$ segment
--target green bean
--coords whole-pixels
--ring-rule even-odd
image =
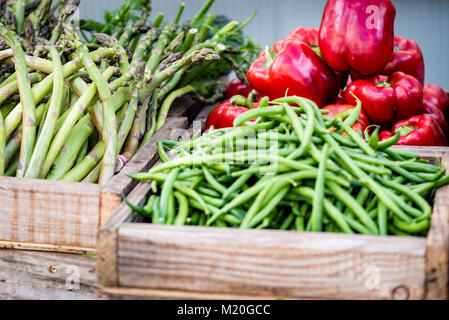
[[[217,181],[206,167],[207,166],[202,166],[203,173],[207,181],[211,186],[214,189],[222,194],[223,194],[226,192],[226,188]]]
[[[282,224],[279,229],[280,230],[288,230],[295,219],[295,216],[292,212],[291,214],[287,216],[287,217]]]
[[[227,214],[223,216],[223,220],[226,221],[226,222],[236,226],[240,225],[241,221],[241,219],[240,219],[234,215],[230,214]]]
[[[363,185],[370,189],[372,192],[376,194],[378,198],[382,200],[389,209],[399,216],[404,217],[404,213],[397,205],[389,196],[387,192],[377,183],[369,176],[358,167],[353,161],[343,150],[334,139],[329,136],[324,136],[324,140],[328,142],[334,149],[335,153],[337,153],[341,159],[352,171],[360,181]]]
[[[248,228],[252,228],[258,224],[275,209],[278,204],[289,190],[290,190],[290,187],[286,187],[278,192],[275,197],[271,199],[267,206],[266,206],[249,222],[247,226]]]
[[[295,222],[295,227],[296,231],[305,231],[304,224],[304,218],[302,217],[296,217]]]
[[[399,155],[394,151],[396,150],[392,148],[388,148],[381,151],[385,152],[384,153],[393,159],[397,161],[405,161],[406,159]]]
[[[169,204],[171,196],[170,195],[173,191],[173,187],[180,169],[178,168],[174,170],[173,170],[168,174],[167,178],[164,183],[161,192],[161,223],[165,223],[169,215]]]
[[[152,223],[157,225],[161,224],[161,215],[160,206],[161,204],[160,197],[157,197],[155,201],[154,200],[152,219]]]
[[[389,148],[397,143],[400,139],[400,130],[396,131],[394,136],[390,138],[385,140],[378,143],[377,149],[379,150],[383,150]]]
[[[178,192],[174,192],[174,195],[177,200],[178,204],[178,214],[175,220],[174,224],[177,226],[181,226],[185,225],[187,217],[189,212],[188,199],[182,193]]]
[[[176,216],[175,209],[175,200],[174,193],[173,189],[171,190],[170,191],[168,201],[168,207],[166,224],[169,225],[173,225]]]
[[[248,211],[242,222],[240,226],[240,228],[248,228],[248,225],[250,222],[254,217],[261,207],[264,200],[267,199],[267,196],[270,190],[273,186],[274,185],[274,181],[269,181],[272,183],[267,183],[266,185],[258,195]]]
[[[404,236],[408,237],[411,235],[407,233],[400,230],[393,225],[391,224],[389,224],[388,227],[388,231],[392,234],[396,236]]]
[[[198,186],[198,188],[196,188],[199,193],[205,195],[216,198],[220,198],[221,196],[221,194],[212,189],[202,186]]]
[[[427,173],[417,172],[416,175],[424,180],[431,182],[439,180],[439,179],[445,175],[444,171],[440,171],[436,173]]]
[[[221,220],[216,220],[214,224],[215,224],[216,227],[225,228],[227,228],[227,226],[225,222]]]
[[[415,203],[416,203],[417,206],[421,208],[422,212],[421,214],[417,216],[420,219],[424,219],[430,217],[432,212],[432,209],[426,200],[419,195],[419,193],[415,192],[409,188],[407,187],[392,181],[386,179],[380,178],[378,178],[381,183],[388,187],[392,188],[392,189],[402,193]]]
[[[344,125],[350,128],[358,121],[360,114],[362,110],[362,104],[361,100],[357,97],[351,92],[349,93],[355,98],[357,103],[355,109],[351,110],[350,116],[343,122]]]
[[[225,202],[220,198],[216,198],[205,195],[201,195],[206,204],[215,206],[216,207],[221,207],[223,206]]]
[[[379,232],[375,223],[368,214],[362,206],[348,193],[339,186],[333,182],[327,182],[327,185],[329,188],[338,199],[344,203],[363,224],[370,232],[370,234],[378,234]]]
[[[357,221],[348,216],[344,216],[345,221],[347,222],[349,226],[361,234],[370,235],[377,234],[375,233],[374,233],[363,225]]]
[[[158,145],[158,151],[160,158],[163,162],[166,162],[170,160],[170,159],[164,148],[164,143],[161,141],[159,141],[157,145]]]
[[[393,148],[393,149],[396,154],[396,155],[400,156],[405,159],[407,160],[414,159],[420,159],[420,156],[417,154],[409,152],[400,148]]]
[[[149,198],[146,205],[145,204],[144,210],[145,210],[151,215],[153,211],[155,200],[156,202],[157,196],[154,194],[152,194]]]
[[[378,215],[378,208],[374,208],[374,209],[368,212],[369,217],[374,220],[377,219]]]
[[[340,123],[340,125],[343,129],[354,141],[359,147],[362,150],[368,155],[371,156],[376,156],[377,154],[375,150],[369,146],[369,145],[365,140],[356,133],[354,131],[352,128],[344,123]]]
[[[357,144],[352,140],[347,137],[341,135],[334,132],[331,132],[330,135],[343,146],[351,148],[357,147]]]
[[[205,226],[205,224],[207,221],[207,216],[203,214],[201,214],[199,218],[198,225],[199,226]]]
[[[379,202],[378,205],[378,223],[379,231],[380,235],[385,236],[387,235],[388,229],[387,214],[387,210],[385,206],[382,202]]]
[[[326,212],[329,216],[345,233],[350,234],[354,233],[346,221],[342,213],[328,200],[324,198],[324,207]],[[293,188],[293,192],[298,195],[303,196],[307,198],[312,201],[314,194],[314,190],[310,188],[306,187]]]
[[[399,217],[405,221],[410,221],[413,219],[407,215],[409,215],[417,217],[422,215],[421,211],[408,204],[399,196],[392,192],[391,194],[390,192],[390,196],[393,200],[404,212],[404,216]],[[374,205],[369,209],[371,210],[375,208],[376,204],[372,204]]]
[[[359,167],[367,172],[373,173],[379,175],[389,175],[393,172],[392,171],[382,166],[377,166],[368,164],[363,162],[357,161],[354,162],[359,166]]]
[[[199,220],[200,216],[200,213],[198,212],[194,212],[191,218],[191,223],[189,224],[194,225],[198,225]]]
[[[314,113],[312,108],[307,104],[304,105],[304,107],[308,116],[307,125],[305,129],[302,128],[301,124],[297,115],[293,110],[288,104],[284,104],[285,110],[292,123],[292,125],[297,137],[301,140],[301,144],[299,148],[288,157],[288,159],[295,159],[301,157],[306,151],[310,145],[314,130],[314,119],[313,115]]]
[[[283,115],[285,114],[285,110],[284,106],[268,106],[270,107],[263,108],[253,109],[246,112],[237,117],[234,121],[234,127],[237,127],[247,122],[260,117],[264,117],[274,115]],[[302,108],[298,108],[292,107],[295,112],[300,113]]]
[[[244,183],[245,184],[253,175],[253,173],[247,173],[242,175],[223,193],[223,197],[221,197],[225,200],[229,199],[232,194],[240,189]],[[260,167],[257,165],[253,165],[249,168],[251,169],[252,168],[256,169]]]
[[[409,223],[403,222],[397,219],[393,219],[393,222],[394,226],[398,228],[399,230],[404,231],[410,233],[417,233],[428,230],[430,226],[430,221],[428,220],[424,220],[417,222]]]
[[[131,209],[137,213],[138,213],[144,216],[148,216],[150,215],[150,211],[135,205],[130,202],[129,201],[126,197],[124,193],[122,193],[122,197],[125,202]]]
[[[329,147],[326,143],[323,148],[323,158],[319,166],[317,178],[315,185],[315,192],[313,202],[312,214],[311,219],[311,231],[318,232],[322,231],[323,202],[324,194],[325,176],[327,160],[329,156]]]

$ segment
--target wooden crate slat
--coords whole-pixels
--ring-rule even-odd
[[[437,191],[435,198],[431,227],[427,239],[427,254],[426,277],[426,285],[427,289],[426,296],[427,299],[448,299],[449,281],[448,282],[449,270],[449,186],[445,186]],[[449,168],[449,155],[446,155],[442,161],[444,167]]]
[[[73,254],[55,253],[49,253],[28,251],[6,250],[4,249],[0,251],[0,300],[5,299],[50,299],[55,300],[70,299],[102,299],[107,298],[105,294],[101,292],[96,280],[96,261],[95,257],[77,255]]]
[[[445,155],[449,153],[449,147],[438,147],[418,146],[393,146],[393,148],[397,148],[406,151],[418,154],[423,157],[427,156],[428,157],[432,157]]]
[[[189,95],[186,96],[175,100],[175,101],[172,107],[169,112],[168,117],[187,117],[190,123],[192,121],[202,109],[205,105],[195,100]]]
[[[71,247],[83,247],[91,248],[95,247],[98,224],[98,214],[100,187],[96,185],[82,185],[74,183],[60,182],[56,183],[51,181],[13,178],[0,178],[0,198],[3,204],[0,216],[0,241],[18,242],[40,244],[67,244]]]
[[[136,224],[126,224],[119,228],[118,247],[119,284],[122,287],[210,292],[310,298],[350,298],[358,297],[366,299],[391,298],[397,288],[404,287],[409,293],[409,299],[421,299],[424,295],[425,239],[413,238],[374,237],[270,231],[246,231],[230,229],[187,227],[182,228]],[[370,288],[370,272],[379,279],[378,288]]]
[[[105,224],[98,233],[98,268],[102,270],[98,275],[99,283],[105,286],[118,286],[118,271],[117,256],[118,244],[117,233],[120,226],[133,216],[133,215],[128,206],[124,203],[122,203],[114,214]],[[128,196],[129,201],[137,205],[141,205],[146,196],[150,190],[150,184],[146,183],[140,183]]]

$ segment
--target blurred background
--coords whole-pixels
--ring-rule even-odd
[[[424,54],[426,66],[426,83],[436,83],[449,92],[449,0],[392,0],[397,10],[395,30],[396,34],[416,41],[420,46]],[[258,13],[256,17],[245,29],[245,33],[257,44],[264,46],[271,45],[285,36],[296,27],[303,26],[319,27],[326,0],[217,0],[212,9],[214,13],[226,15],[230,18],[241,22],[247,19],[255,9]],[[205,0],[153,0],[153,17],[159,12],[164,13],[167,19],[174,20],[180,2],[185,2],[186,6],[183,17],[188,18],[193,17],[203,4]],[[82,0],[80,10],[81,18],[89,18],[102,19],[101,12],[118,8],[124,0]]]

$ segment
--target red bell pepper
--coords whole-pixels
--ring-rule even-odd
[[[416,42],[410,39],[406,39],[399,36],[394,36],[394,50],[391,58],[385,69],[382,73],[388,75],[389,75],[397,71],[401,71],[416,78],[424,85],[425,73],[425,69],[424,58],[422,52],[420,48]]]
[[[209,130],[213,125],[214,129],[228,128],[234,126],[234,120],[240,115],[250,110],[247,106],[237,106],[232,104],[230,100],[225,100],[223,103],[213,109],[209,115],[207,120],[205,130]],[[252,108],[257,108],[259,103],[254,103]]]
[[[424,58],[421,49],[415,41],[397,36],[394,37],[394,50],[390,60],[383,71],[379,74],[389,75],[395,72],[400,71],[412,76],[418,79],[422,85],[424,85],[425,73],[425,69]],[[352,79],[356,80],[364,77],[363,76],[353,71],[351,74]]]
[[[329,0],[326,5],[319,34],[319,45],[322,56],[329,66],[334,70],[343,71],[353,70],[363,75],[375,74],[382,71],[390,60],[394,47],[394,23],[396,11],[390,0],[359,0],[355,1],[343,0]]]
[[[449,119],[449,97],[447,93],[440,87],[434,84],[425,84],[423,91],[424,98],[423,99],[423,106],[432,106],[441,110],[446,119]]]
[[[421,108],[421,114],[425,114],[428,115],[434,119],[440,126],[446,136],[449,137],[449,127],[445,118],[441,110],[437,107],[431,104],[424,102]]]
[[[288,95],[295,95],[307,98],[312,100],[320,107],[324,106],[327,102],[335,97],[339,89],[337,79],[335,74],[319,56],[316,44],[316,29],[310,28],[301,28],[295,30],[284,40],[280,41],[260,54],[258,59],[252,64],[248,71],[247,77],[251,86],[263,96],[268,96],[271,100],[284,97],[288,91]]]
[[[297,40],[302,41],[307,43],[315,50],[318,55],[321,55],[318,44],[319,43],[319,39],[318,34],[319,34],[318,29],[310,27],[299,27],[288,34],[282,41]],[[282,42],[278,42],[275,46],[283,42],[281,41]]]
[[[233,96],[240,95],[246,97],[248,97],[251,92],[253,91],[253,88],[245,84],[238,78],[234,78],[230,83],[227,88],[225,94],[226,98],[229,99],[233,97]]]
[[[334,118],[349,110],[355,109],[357,107],[353,105],[337,105],[333,104],[335,105],[329,105],[323,108],[323,110],[325,110],[329,111],[329,113],[324,115],[326,117]],[[352,126],[352,128],[356,133],[360,129],[362,133],[365,132],[365,131],[370,124],[368,118],[363,110],[362,110],[359,115],[358,121]]]
[[[383,124],[405,119],[411,116],[419,113],[423,99],[423,92],[421,84],[417,79],[402,72],[396,72],[389,76],[380,75],[352,82],[347,88],[344,95],[346,103],[351,104],[357,104],[351,92],[361,100],[363,108],[371,122],[375,124]]]
[[[285,37],[283,41],[279,41],[279,42],[275,44],[275,50],[280,50],[283,42],[291,40],[297,40],[302,41],[310,45],[311,48],[322,58],[321,52],[319,46],[319,30],[315,28],[309,27],[299,27],[291,32]],[[337,81],[339,89],[345,87],[348,83],[349,72],[345,71],[341,72],[342,71],[334,71]]]
[[[433,118],[428,115],[419,115],[417,116],[413,116],[405,120],[397,122],[393,127],[393,132],[389,131],[384,131],[380,133],[379,138],[380,141],[386,140],[394,135],[393,133],[400,129],[401,137],[397,145],[426,146],[448,146],[448,141],[439,125]]]

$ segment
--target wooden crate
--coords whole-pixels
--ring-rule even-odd
[[[187,117],[170,117],[165,125],[156,134],[108,184],[102,187],[96,184],[74,183],[55,181],[24,179],[5,177],[0,177],[0,248],[7,248],[50,251],[96,253],[97,231],[110,217],[120,204],[122,200],[121,193],[127,194],[136,186],[136,182],[127,175],[147,170],[157,162],[157,148],[155,144],[159,140],[169,138],[177,128],[185,130],[189,123]],[[174,109],[179,113],[188,113],[186,108],[181,111]]]
[[[264,231],[195,227],[173,227],[139,223],[140,217],[123,204],[100,230],[98,242],[98,279],[105,292],[116,294],[196,299],[298,299],[448,299],[449,227],[449,186],[437,190],[430,232],[427,238],[403,237],[389,237],[319,233],[306,233],[290,231]],[[419,153],[426,157],[435,157],[437,152],[445,167],[449,169],[449,148],[432,149],[405,147],[409,151]],[[129,196],[130,202],[144,204],[150,191],[149,183],[140,183]],[[205,108],[196,119],[204,125],[204,119],[211,108]]]

